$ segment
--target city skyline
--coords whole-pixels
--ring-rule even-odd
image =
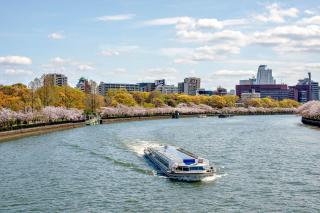
[[[187,4],[167,1],[163,4],[144,1],[134,2],[130,1],[104,2],[93,1],[89,3],[77,2],[76,6],[70,11],[75,2],[61,2],[57,3],[41,1],[23,2],[12,1],[4,3],[0,11],[2,20],[0,38],[0,84],[27,83],[32,79],[45,73],[61,73],[67,75],[71,85],[75,85],[81,76],[97,81],[125,83],[134,82],[151,82],[155,79],[165,78],[169,84],[178,84],[184,77],[193,76],[202,78],[201,87],[211,89],[221,86],[233,90],[239,79],[245,79],[256,75],[258,64],[266,64],[272,68],[277,83],[285,83],[289,85],[295,85],[298,79],[303,79],[306,72],[312,72],[316,82],[320,79],[320,64],[317,57],[320,50],[320,7],[313,1],[284,1],[272,2],[268,1],[252,2],[243,1],[239,4],[232,1],[212,5],[207,1],[191,1]]]

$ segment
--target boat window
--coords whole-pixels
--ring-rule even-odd
[[[205,169],[201,166],[199,167],[191,167],[191,170],[203,170]]]
[[[183,167],[183,171],[189,171],[189,167]]]
[[[177,167],[176,170],[178,171],[182,171],[182,167]]]

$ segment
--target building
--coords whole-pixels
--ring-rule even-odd
[[[276,81],[274,79],[272,75],[272,69],[267,69],[267,65],[260,65],[258,69],[257,75],[256,84],[276,84]]]
[[[178,89],[179,93],[184,93],[190,95],[195,95],[197,94],[197,90],[200,89],[200,85],[201,81],[200,78],[192,77],[191,77],[183,79],[185,81],[178,84]]]
[[[139,90],[142,92],[151,92],[155,90],[156,86],[156,84],[154,83],[138,83],[139,87]]]
[[[250,78],[247,80],[240,80],[239,83],[241,85],[249,85],[256,84],[256,78]]]
[[[128,91],[128,92],[139,91],[140,91],[140,89],[139,84],[128,84],[112,83],[108,83],[100,82],[99,87],[98,85],[98,90],[99,94],[105,96],[109,89],[124,89]]]
[[[82,92],[90,94],[94,94],[96,91],[96,89],[97,85],[95,81],[90,80],[90,81],[87,79],[83,77],[81,77],[78,82],[76,86],[76,88],[80,89]]]
[[[42,77],[43,84],[47,86],[67,86],[68,84],[68,79],[65,75],[56,73],[52,73],[54,74],[44,74]]]
[[[172,94],[177,93],[179,92],[178,87],[177,87],[173,85],[158,85],[155,90],[159,91],[163,94]]]
[[[299,102],[304,103],[313,100],[319,100],[319,83],[312,80],[311,77],[311,73],[308,73],[309,77],[298,81],[297,85],[289,87],[290,92],[289,94],[289,98],[293,99]]]
[[[213,91],[211,90],[206,90],[202,88],[197,90],[197,95],[213,96],[211,95],[213,95]]]
[[[256,93],[253,89],[252,92],[248,93],[242,93],[241,96],[241,101],[243,102],[249,99],[261,98],[261,94],[260,93]]]
[[[236,90],[232,89],[231,88],[228,94],[230,95],[234,95],[232,96],[236,95]]]
[[[161,79],[159,80],[155,80],[155,86],[157,86],[162,85],[162,86],[166,85],[165,79]]]
[[[270,97],[276,100],[281,100],[289,98],[289,90],[287,85],[285,84],[262,84],[260,85],[236,85],[236,95],[240,97],[242,97],[242,94],[245,93],[254,93],[252,92],[260,93],[260,96],[261,98]]]
[[[213,92],[215,96],[216,95],[222,96],[227,95],[227,89],[223,88],[219,86],[220,87],[216,88],[218,89]]]

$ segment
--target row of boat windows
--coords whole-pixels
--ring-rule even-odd
[[[204,167],[200,166],[196,167],[178,167],[177,166],[176,171],[199,171],[204,170]]]

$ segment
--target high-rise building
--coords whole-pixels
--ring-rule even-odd
[[[267,69],[267,65],[260,65],[258,69],[257,75],[256,84],[276,84],[276,83],[272,75],[272,69]]]
[[[200,89],[200,85],[201,81],[200,78],[193,77],[189,77],[184,79],[184,82],[179,83],[178,86],[179,93],[184,93],[190,95],[195,95],[197,94],[197,90]]]
[[[98,91],[100,95],[105,96],[108,91],[108,90],[113,89],[124,89],[128,91],[128,92],[139,91],[140,91],[140,89],[139,84],[128,84],[108,83],[100,82],[99,86],[98,87]]]
[[[289,87],[290,91],[289,97],[299,102],[304,103],[313,100],[319,100],[319,83],[312,80],[311,77],[311,73],[308,73],[309,77],[298,81],[297,85]]]
[[[270,97],[276,100],[281,100],[289,98],[289,90],[287,85],[285,84],[272,84],[274,85],[268,84],[258,84],[256,85],[236,85],[236,95],[240,97],[242,97],[242,94],[245,93],[260,93],[261,98]]]
[[[47,85],[54,86],[67,86],[68,84],[68,79],[65,75],[56,73],[51,73],[53,74],[44,74],[42,77],[43,84],[49,86]]]

